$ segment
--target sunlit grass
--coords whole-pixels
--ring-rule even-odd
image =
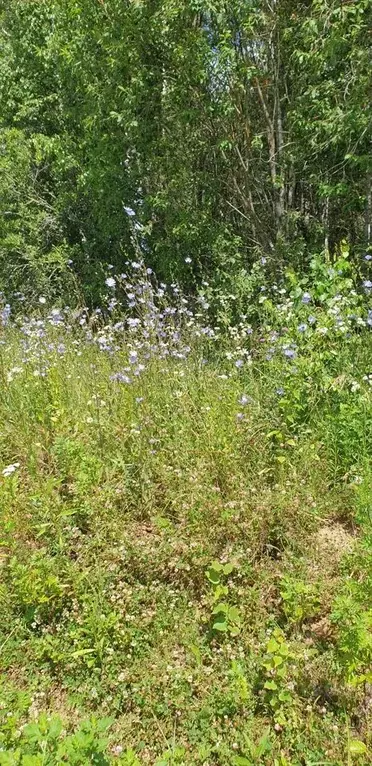
[[[312,763],[320,759],[333,764],[344,764],[348,738],[366,740],[365,687],[370,651],[368,632],[368,555],[363,541],[368,529],[368,468],[371,444],[371,390],[368,378],[369,343],[367,336],[332,340],[333,355],[325,362],[326,346],[299,352],[294,360],[281,353],[267,359],[267,345],[250,359],[231,344],[229,357],[198,342],[185,356],[153,354],[136,375],[127,358],[142,347],[132,334],[122,334],[114,353],[99,349],[95,334],[46,325],[41,340],[32,329],[31,352],[25,355],[24,333],[11,327],[2,332],[1,463],[0,495],[2,526],[1,643],[5,673],[2,686],[4,721],[1,735],[7,749],[15,750],[20,725],[44,711],[58,714],[67,728],[93,715],[113,717],[106,757],[134,763],[124,752],[132,747],[142,765],[161,759],[174,764],[235,764],[237,755],[251,763]],[[212,562],[232,565],[219,582],[220,594],[207,575]],[[236,611],[236,623],[212,615],[221,600]],[[275,642],[283,643],[285,662],[273,659]],[[116,373],[123,370],[131,382],[118,379]],[[285,675],[277,677],[276,667],[283,666]]]

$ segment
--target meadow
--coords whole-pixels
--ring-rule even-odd
[[[28,314],[21,295],[1,307],[0,336],[0,494],[1,526],[0,637],[2,672],[0,684],[0,764],[51,765],[62,763],[195,766],[339,766],[370,763],[371,659],[371,563],[370,559],[372,408],[371,339],[372,314],[365,305],[372,286],[367,279],[355,287],[347,254],[331,267],[314,258],[311,276],[300,280],[290,273],[279,285],[265,275],[265,262],[256,267],[255,297],[245,311],[235,305],[236,322],[224,321],[223,300],[212,316],[207,283],[197,299],[184,298],[176,284],[160,285],[142,262],[129,262],[126,275],[107,271],[102,310],[54,307],[41,295],[38,309]]]

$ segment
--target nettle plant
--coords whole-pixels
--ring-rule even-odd
[[[237,607],[229,603],[229,587],[227,581],[228,576],[234,571],[234,565],[229,562],[223,564],[214,560],[207,570],[206,577],[211,584],[213,589],[212,598],[212,615],[211,624],[212,630],[218,633],[228,633],[232,636],[237,636],[240,632],[241,622],[241,618]]]

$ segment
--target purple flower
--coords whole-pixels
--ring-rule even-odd
[[[135,211],[130,207],[128,206],[123,205],[123,208],[126,214],[130,217],[132,217],[136,215]]]
[[[372,289],[372,281],[370,280],[365,280],[363,283],[364,288],[368,290],[371,289]]]
[[[306,323],[303,323],[298,326],[298,331],[302,333],[306,331],[307,327]]]
[[[279,396],[283,396],[284,394],[285,393],[283,388],[281,387],[280,387],[276,389],[276,394]]]
[[[63,318],[61,314],[60,310],[55,308],[54,310],[53,308],[49,317],[49,320],[52,325],[56,326],[62,323],[63,323]]]
[[[302,303],[307,304],[311,302],[311,297],[310,293],[306,292],[304,292],[302,298]]]
[[[293,359],[296,357],[296,353],[294,349],[289,348],[285,348],[283,351],[285,357],[289,359]]]
[[[136,364],[138,359],[138,355],[137,351],[133,350],[129,352],[129,363],[132,364]]]
[[[265,265],[267,263],[267,259],[265,257],[261,257],[260,261],[261,265]]]
[[[117,372],[110,376],[110,380],[112,381],[129,384],[131,383],[131,380],[129,376],[121,372]]]
[[[253,402],[253,399],[250,397],[244,394],[242,394],[238,401],[242,406],[246,406],[248,404]]]
[[[314,324],[316,321],[316,317],[312,315],[311,314],[308,318],[308,323],[310,324]]]
[[[371,261],[372,259],[372,254],[368,253],[367,252],[364,256],[364,260],[367,261]]]
[[[243,367],[244,363],[244,361],[240,359],[239,359],[235,361],[235,366],[237,369],[241,369]]]

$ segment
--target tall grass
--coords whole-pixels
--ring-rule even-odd
[[[370,507],[371,408],[370,343],[368,328],[340,330],[328,308],[317,310],[317,325],[299,329],[306,306],[300,299],[291,315],[253,331],[247,326],[232,334],[228,343],[218,340],[218,330],[179,302],[158,308],[149,282],[134,290],[148,305],[138,304],[135,323],[117,315],[109,321],[60,310],[4,326],[1,343],[0,453],[3,473],[0,480],[1,528],[1,641],[4,671],[0,763],[20,763],[23,756],[35,757],[32,763],[91,762],[202,764],[344,763],[359,746],[359,763],[367,762],[365,753],[369,640],[368,528]],[[73,730],[81,719],[90,718],[85,730],[66,740],[65,730],[39,716],[58,714],[64,728]],[[91,715],[112,717],[107,743],[103,733]],[[22,726],[35,717],[39,722],[38,734]]]

